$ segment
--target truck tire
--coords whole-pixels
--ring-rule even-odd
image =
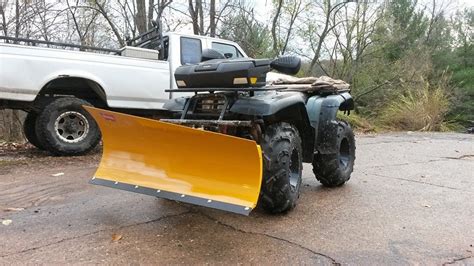
[[[262,139],[261,146],[263,150],[263,165],[264,167],[262,185],[259,201],[259,205],[265,210],[271,213],[280,213],[285,212],[294,208],[299,197],[301,183],[302,181],[302,142],[296,127],[288,123],[283,122],[270,125],[266,128]]]
[[[36,125],[35,125],[37,118],[37,113],[33,112],[32,112],[27,113],[27,114],[23,124],[23,132],[25,137],[28,141],[31,144],[37,148],[41,150],[44,150],[44,148],[40,143],[37,136],[36,131]]]
[[[354,134],[349,124],[344,121],[338,121],[337,150],[337,154],[316,154],[313,159],[313,171],[318,181],[328,187],[335,187],[340,186],[349,180],[353,169],[355,158],[355,141]]]
[[[100,131],[94,119],[87,111],[82,108],[82,105],[92,106],[86,101],[72,97],[65,97],[56,99],[47,105],[40,113],[36,121],[36,132],[40,144],[47,150],[55,155],[68,156],[79,155],[84,154],[96,147],[100,140],[101,136]]]

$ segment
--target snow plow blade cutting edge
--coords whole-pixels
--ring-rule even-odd
[[[84,106],[87,111],[93,116],[101,130],[103,143],[103,152],[100,164],[90,183],[149,195],[204,206],[246,215],[256,206],[260,190],[262,175],[262,158],[260,146],[253,141],[245,139],[208,131],[201,130],[145,118]]]

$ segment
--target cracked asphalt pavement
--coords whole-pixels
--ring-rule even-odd
[[[0,258],[0,264],[50,263],[111,264],[239,264],[370,264],[474,265],[474,135],[447,133],[392,133],[372,136],[357,136],[357,156],[355,169],[350,181],[343,187],[332,189],[322,187],[313,176],[311,165],[304,165],[304,177],[301,195],[297,208],[285,215],[269,215],[257,209],[248,217],[88,184],[88,180],[94,172],[101,154],[70,158],[51,157],[33,149],[0,152]]]

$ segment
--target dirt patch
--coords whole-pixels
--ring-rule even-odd
[[[5,209],[12,208],[20,208],[24,209],[63,202],[65,198],[75,193],[79,193],[84,190],[91,189],[87,181],[93,174],[100,160],[101,154],[101,148],[97,148],[92,152],[83,156],[78,156],[64,157],[54,156],[47,152],[40,150],[29,144],[11,144],[6,144],[0,145],[0,192],[0,215]]]
[[[102,149],[101,147],[96,148],[88,154],[83,156],[75,156],[65,157],[55,156],[45,151],[40,150],[28,143],[24,144],[12,143],[0,143],[0,166],[6,166],[27,165],[31,162],[39,163],[39,166],[43,165],[48,167],[58,165],[72,165],[80,163],[92,163],[97,162],[100,160]]]

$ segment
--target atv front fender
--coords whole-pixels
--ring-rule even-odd
[[[305,104],[305,98],[304,94],[297,92],[277,93],[273,91],[266,91],[252,97],[242,97],[237,100],[232,106],[229,110],[233,113],[252,116],[259,116],[266,117],[277,114],[280,111],[292,106],[299,104]]]

